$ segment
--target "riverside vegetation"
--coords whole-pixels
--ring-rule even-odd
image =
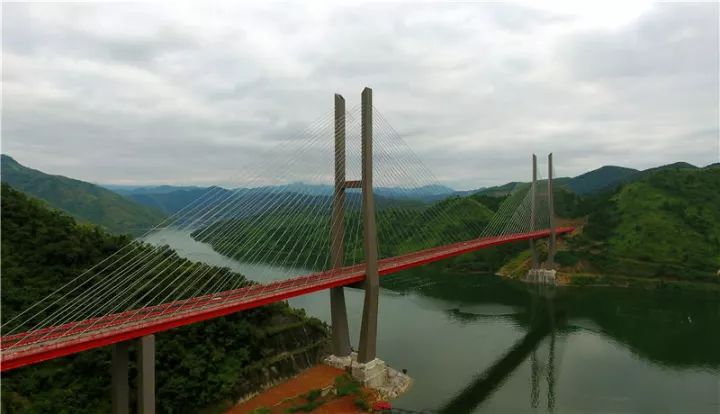
[[[635,176],[632,181],[598,193],[585,196],[566,193],[560,204],[562,215],[580,226],[579,230],[562,244],[556,258],[562,272],[569,276],[572,283],[583,284],[653,283],[662,286],[666,282],[698,282],[716,285],[720,282],[720,211],[720,166],[714,165],[701,169],[681,164],[653,170]],[[511,259],[502,271],[518,277],[526,272],[529,261],[529,251]]]
[[[628,278],[718,283],[720,264],[720,180],[720,165],[697,168],[682,163],[665,167],[642,172],[626,169],[603,169],[608,185],[602,185],[602,176],[582,179],[559,179],[554,192],[557,215],[561,221],[575,224],[579,230],[562,242],[556,260],[564,274],[570,276],[575,284]],[[436,245],[471,239],[478,236],[473,229],[483,228],[517,183],[483,190],[468,196],[453,196],[430,205],[404,210],[402,214],[391,207],[378,210],[380,257],[388,257]],[[291,259],[292,265],[325,264],[329,259],[328,216],[315,217],[304,211],[283,211],[276,213],[292,216],[290,220],[278,220],[271,214],[258,221],[236,218],[231,227],[235,229],[231,234],[211,231],[217,226],[224,226],[228,223],[217,223],[193,233],[194,237],[217,248],[230,245],[231,240],[250,240],[222,252],[240,261],[247,260],[251,253],[245,246],[261,246],[270,257],[280,254]],[[495,271],[514,276],[524,275],[529,267],[529,252],[525,243],[495,247],[455,258],[433,266],[437,270]],[[347,231],[345,236],[346,260],[348,264],[362,257],[362,242]],[[303,243],[276,239],[273,234],[302,234],[309,242]],[[360,218],[358,214],[347,214],[345,218],[346,229],[357,228]],[[382,233],[382,227],[405,229],[394,233]],[[280,225],[290,227],[286,233],[275,227]],[[573,186],[582,189],[582,194],[572,190]],[[429,239],[419,234],[432,235]]]
[[[317,362],[325,352],[328,336],[328,326],[281,302],[186,327],[157,335],[157,399],[159,412],[174,413],[217,412],[230,405],[240,397],[263,387],[267,383],[280,379]],[[3,271],[2,316],[4,322],[117,250],[133,242],[129,237],[109,234],[95,225],[78,223],[72,218],[4,184],[2,188],[2,267]],[[105,413],[110,411],[110,349],[105,347],[54,360],[4,373],[2,383],[3,413]],[[175,255],[172,250],[164,249],[158,254]]]

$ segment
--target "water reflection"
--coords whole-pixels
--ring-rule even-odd
[[[470,276],[442,273],[432,267],[415,271],[410,284],[403,280],[383,279],[383,287],[407,294],[416,294],[452,303],[462,303],[462,308],[455,307],[450,314],[453,319],[468,322],[492,316],[479,312],[463,312],[483,305],[504,306],[512,310],[505,315],[527,329],[536,312],[534,308],[539,300],[551,301],[556,308],[564,310],[571,319],[567,328],[574,327],[602,335],[619,344],[630,348],[638,357],[671,368],[705,368],[716,373],[720,366],[720,292],[669,288],[649,290],[630,288],[607,288],[539,287],[478,275]],[[415,284],[424,279],[436,280],[431,284]]]
[[[604,288],[548,288],[514,283],[490,277],[454,275],[434,268],[415,272],[410,280],[435,279],[443,282],[426,285],[386,280],[385,286],[411,296],[416,294],[454,304],[446,313],[450,319],[474,329],[480,328],[493,332],[495,323],[502,322],[523,328],[523,335],[489,363],[481,360],[490,347],[483,342],[465,364],[482,368],[451,399],[443,398],[439,404],[425,402],[423,408],[434,406],[441,412],[454,413],[485,412],[653,412],[718,413],[720,408],[720,305],[717,292],[681,290],[655,290]],[[504,308],[501,312],[487,312],[487,306]],[[528,395],[523,405],[519,396],[522,392]],[[409,406],[420,407],[409,400]],[[557,397],[563,395],[560,405]]]
[[[555,366],[554,362],[556,331],[565,325],[567,317],[564,311],[560,309],[556,309],[554,304],[555,292],[552,287],[541,285],[532,285],[528,287],[532,298],[529,328],[526,334],[511,347],[507,352],[488,368],[475,377],[473,381],[459,393],[439,408],[438,413],[456,414],[470,413],[475,410],[502,385],[505,380],[530,356],[531,360],[531,379],[530,402],[531,407],[537,408],[540,401],[540,383],[542,371],[546,371],[545,376],[547,384],[547,406],[548,412],[553,412],[555,397]],[[542,342],[549,337],[549,350],[546,363],[542,367],[538,360],[538,349]],[[452,310],[456,316],[473,319],[477,316]]]
[[[650,290],[607,288],[571,288],[543,289],[486,275],[447,271],[441,266],[429,266],[382,279],[378,341],[378,354],[394,367],[408,369],[415,382],[412,388],[393,404],[406,409],[452,412],[573,413],[674,413],[720,413],[718,374],[720,370],[720,304],[718,293],[681,290]],[[154,241],[169,244],[191,259],[233,268],[261,281],[298,273],[298,269],[279,269],[241,264],[219,255],[207,246],[181,234],[162,233]],[[292,306],[303,308],[311,315],[329,322],[329,299],[326,291],[289,300]],[[357,343],[362,309],[362,291],[348,288],[346,296],[352,343]]]

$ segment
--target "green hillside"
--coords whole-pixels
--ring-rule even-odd
[[[604,166],[595,170],[583,174],[573,178],[568,181],[567,186],[573,191],[578,194],[587,194],[596,193],[610,188],[631,180],[639,171],[635,169],[615,166]]]
[[[267,214],[257,218],[248,218],[217,222],[192,234],[197,240],[208,243],[216,250],[239,261],[264,260],[270,264],[274,260],[282,260],[284,265],[293,265],[309,268],[327,268],[329,262],[330,240],[330,213],[319,214],[312,210],[293,210]],[[431,247],[476,238],[492,217],[503,198],[496,198],[480,194],[467,197],[452,197],[423,208],[401,209],[388,208],[377,211],[378,240],[380,257],[390,257]],[[447,261],[443,265],[476,270],[495,270],[508,258],[508,254],[518,252],[518,246],[501,246]],[[344,243],[346,264],[361,262],[363,255],[362,240],[357,232],[349,229],[361,229],[360,215],[347,213],[345,219],[346,233]]]
[[[206,228],[195,231],[193,235],[197,240],[209,243],[217,250],[240,261],[255,260],[257,254],[271,258],[279,257],[288,264],[322,268],[329,262],[330,230],[330,218],[329,211],[322,212],[309,208],[289,211],[285,210],[254,217],[218,222]],[[492,211],[482,204],[470,198],[451,197],[424,209],[383,209],[377,213],[378,238],[381,257],[392,256],[439,244],[465,240],[479,236],[471,232],[471,228],[482,228],[492,215]],[[363,257],[362,242],[357,229],[362,228],[360,212],[346,213],[344,225],[346,230],[344,243],[346,263],[350,264],[354,259]],[[229,228],[233,230],[221,231]]]
[[[625,170],[634,180],[609,191],[580,195],[569,189],[566,181],[554,189],[556,216],[576,222],[588,221],[580,233],[569,238],[556,258],[566,271],[572,272],[580,259],[590,265],[579,270],[618,276],[689,278],[695,280],[717,280],[715,275],[720,265],[720,167],[697,168],[683,164],[675,164],[639,173]],[[455,196],[425,207],[401,211],[390,208],[379,210],[377,214],[380,257],[388,257],[432,246],[470,239],[479,235],[472,229],[483,228],[505,197],[512,184],[463,197]],[[288,258],[287,264],[316,263],[320,267],[328,262],[329,240],[329,218],[327,213],[317,218],[303,210],[289,212],[291,220],[269,215],[258,221],[239,219],[230,226],[225,222],[219,222],[207,229],[197,231],[193,236],[238,260],[247,260],[261,249],[270,257]],[[443,262],[445,268],[496,271],[505,264],[521,273],[528,263],[527,243],[519,243],[486,250]],[[345,256],[348,261],[362,257],[362,247],[355,235],[346,234]],[[360,216],[348,214],[345,220],[346,230],[359,227]],[[303,234],[303,241],[288,239],[287,235]],[[220,228],[234,228],[233,232],[214,231]],[[602,182],[606,182],[611,174],[606,174]]]
[[[214,406],[210,412],[222,412],[242,396],[259,389],[268,382],[296,373],[299,369],[317,362],[324,353],[328,336],[327,327],[316,319],[309,319],[281,302],[271,305],[184,327],[156,335],[157,340],[156,367],[158,412],[179,413],[195,413]],[[135,243],[126,236],[111,235],[96,226],[76,223],[74,219],[2,183],[2,310],[3,334],[15,324],[9,321],[17,314],[128,243]],[[7,413],[110,413],[110,347],[105,347],[2,373],[2,412]],[[172,250],[166,249],[156,253],[181,261],[185,269],[196,269],[190,261],[179,258]],[[142,276],[151,279],[167,270],[158,265]],[[240,279],[244,277],[227,269],[212,268],[211,273],[215,271]],[[141,244],[136,252],[139,256],[149,249]],[[188,273],[186,277],[198,277],[195,270]]]
[[[231,197],[232,191],[216,187],[210,187],[204,188],[199,187],[195,188],[183,188],[174,190],[164,189],[155,193],[151,192],[130,192],[124,196],[140,204],[163,211],[167,214],[173,214],[180,211],[202,197],[207,197],[211,194],[213,199],[223,200]]]
[[[636,181],[625,185],[612,194],[590,201],[596,206],[589,216],[584,234],[573,239],[571,247],[603,271],[607,272],[639,276],[673,276],[680,277],[713,278],[720,267],[720,186],[720,168],[675,168],[661,168],[645,175]]]
[[[492,197],[501,197],[506,195],[512,192],[517,186],[526,183],[518,182],[510,182],[505,184],[497,186],[488,187],[480,190],[475,193],[476,194],[484,195]]]
[[[618,186],[634,181],[658,171],[666,169],[697,169],[699,168],[686,162],[678,162],[670,164],[656,167],[640,171],[636,169],[618,166],[604,166],[571,178],[569,177],[555,177],[554,184],[556,188],[565,188],[579,195],[586,196],[596,195],[603,192],[612,190]],[[469,193],[484,194],[490,196],[502,196],[507,194],[521,184],[527,184],[527,182],[510,182],[499,186],[490,187],[471,192]],[[539,185],[544,186],[547,181],[543,179],[539,179]],[[711,164],[704,168],[708,169],[711,168],[716,164]],[[544,170],[542,174],[546,174]]]
[[[141,205],[114,192],[93,184],[57,175],[51,175],[23,166],[8,155],[2,155],[1,162],[1,179],[15,188],[26,193],[46,201],[52,206],[68,213],[82,221],[100,225],[115,233],[128,233],[136,235],[144,233],[146,229],[153,227],[161,222],[165,216],[161,211]]]

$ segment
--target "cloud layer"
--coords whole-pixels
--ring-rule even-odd
[[[644,168],[680,160],[702,165],[718,161],[718,4],[668,4],[583,11],[553,7],[544,10],[518,5],[489,4],[373,3],[346,7],[275,5],[248,8],[227,3],[206,7],[132,4],[3,5],[3,79],[2,150],[34,168],[101,183],[243,184],[229,181],[239,166],[265,155],[273,143],[292,136],[331,110],[333,92],[344,93],[350,107],[357,104],[362,86],[373,86],[375,105],[441,182],[462,189],[527,179],[530,153],[555,152],[558,175],[574,175],[607,164]],[[272,154],[277,160],[289,155],[281,150]]]

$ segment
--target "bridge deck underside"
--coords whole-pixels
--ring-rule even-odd
[[[364,263],[352,266],[330,270],[265,284],[255,284],[242,288],[124,312],[13,335],[1,338],[0,350],[2,350],[0,369],[3,371],[143,336],[261,306],[329,288],[361,282],[365,276]],[[379,260],[379,274],[383,276],[447,258],[493,246],[525,240],[536,239],[549,236],[549,230],[483,238],[437,247],[399,256]],[[569,233],[574,228],[564,227],[557,230],[558,234]]]

